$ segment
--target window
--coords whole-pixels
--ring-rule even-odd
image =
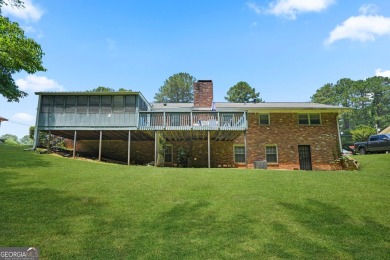
[[[234,148],[234,161],[237,163],[245,163],[245,146],[241,145],[235,145]]]
[[[298,121],[300,125],[321,125],[321,119],[320,114],[298,114]]]
[[[65,113],[75,113],[76,109],[76,97],[74,96],[68,96],[66,97],[65,106]]]
[[[48,113],[52,112],[53,108],[53,96],[42,96],[41,112],[44,113]]]
[[[172,161],[173,157],[173,146],[171,145],[166,145],[164,157],[165,157],[165,162],[172,162],[173,160]]]
[[[107,113],[107,114],[111,113],[112,99],[112,97],[110,96],[102,96],[101,99],[101,113]]]
[[[262,125],[269,125],[270,123],[270,118],[269,114],[260,114],[259,117],[259,124]]]
[[[78,96],[77,99],[77,113],[82,114],[83,114],[87,113],[88,107],[88,96]]]
[[[54,113],[63,113],[64,111],[64,106],[65,96],[55,96],[54,99]]]
[[[277,163],[278,161],[277,150],[277,146],[275,145],[268,145],[270,146],[266,146],[266,161],[269,163]]]
[[[90,96],[89,99],[89,113],[91,114],[95,114],[99,113],[100,103],[100,97],[98,96]]]

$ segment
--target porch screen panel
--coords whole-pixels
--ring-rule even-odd
[[[65,112],[68,113],[75,113],[76,109],[76,96],[68,96],[66,97],[65,106]]]
[[[62,113],[64,112],[64,108],[65,96],[55,96],[54,99],[54,113]]]
[[[77,113],[82,114],[83,114],[87,113],[88,109],[88,96],[78,96],[77,99]]]
[[[136,110],[136,96],[132,95],[134,96],[127,95],[129,96],[125,96],[125,112],[135,112]]]
[[[112,97],[110,96],[102,96],[101,99],[101,113],[107,113],[107,114],[111,113],[112,103]]]
[[[95,114],[99,113],[100,107],[100,97],[98,96],[90,96],[89,99],[89,113],[91,114]]]
[[[114,100],[113,105],[113,112],[115,113],[119,113],[123,112],[124,108],[124,97],[122,96],[114,96],[113,99]]]
[[[42,96],[41,112],[44,113],[49,113],[53,111],[53,96]]]

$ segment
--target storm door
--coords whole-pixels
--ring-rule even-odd
[[[310,145],[298,145],[299,156],[300,168],[302,170],[312,170],[311,153],[310,149]]]

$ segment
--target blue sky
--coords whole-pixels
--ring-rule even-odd
[[[245,81],[258,90],[264,101],[309,101],[311,96],[326,83],[334,83],[341,78],[362,79],[377,75],[390,76],[390,0],[259,0],[255,1],[237,0],[225,1],[207,0],[153,0],[84,1],[68,0],[25,0],[25,8],[21,10],[2,8],[3,15],[20,24],[28,36],[37,41],[45,53],[43,62],[48,71],[30,75],[21,73],[14,77],[20,88],[30,94],[18,103],[8,103],[5,98],[0,97],[0,115],[11,120],[3,123],[0,128],[0,136],[9,133],[22,137],[28,133],[28,127],[35,124],[37,100],[34,91],[83,91],[102,86],[118,89],[122,87],[142,92],[149,101],[153,101],[154,95],[167,77],[180,72],[186,72],[198,79],[211,79],[214,83],[214,101],[223,101],[228,89],[240,81]]]

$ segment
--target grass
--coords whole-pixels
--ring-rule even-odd
[[[0,145],[0,245],[17,247],[26,246],[39,247],[41,259],[86,258],[110,259],[115,258],[126,259],[205,259],[319,258],[334,259],[385,259],[390,257],[390,154],[355,156],[362,165],[361,171],[355,172],[276,171],[232,169],[182,169],[126,166],[71,159],[25,151],[19,146]]]

